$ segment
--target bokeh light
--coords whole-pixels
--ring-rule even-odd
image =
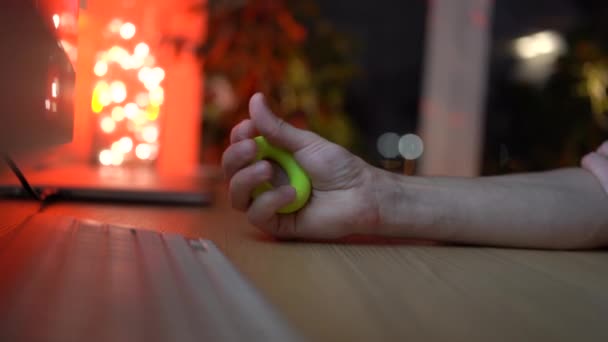
[[[422,156],[424,149],[424,145],[422,139],[418,136],[414,134],[407,134],[399,139],[398,144],[398,149],[403,158],[407,160],[416,160]]]
[[[134,24],[128,22],[123,24],[120,28],[120,32],[119,32],[121,37],[126,40],[129,40],[134,37],[134,36],[136,32],[136,28]]]
[[[136,56],[142,58],[144,58],[148,56],[150,52],[150,48],[149,47],[146,43],[142,42],[142,43],[137,44],[134,50],[135,57]]]
[[[147,126],[142,129],[142,139],[146,142],[150,143],[154,143],[158,140],[159,132],[157,127],[155,126]]]
[[[142,160],[146,160],[150,158],[152,155],[152,149],[150,145],[148,144],[139,144],[136,148],[135,153],[137,157],[138,158]]]
[[[61,23],[61,19],[59,15],[58,14],[54,14],[52,17],[52,18],[54,25],[55,28],[58,29]]]
[[[112,118],[108,117],[104,117],[100,122],[100,126],[103,132],[107,133],[111,133],[115,131],[116,127],[116,123],[115,122]]]
[[[108,23],[105,36],[107,47],[96,53],[96,59],[93,71],[98,80],[93,89],[91,107],[92,111],[102,116],[99,121],[102,145],[99,152],[99,162],[104,165],[121,165],[126,163],[142,161],[152,161],[156,159],[159,149],[160,128],[157,121],[161,112],[161,107],[165,99],[162,83],[166,76],[165,70],[156,64],[157,60],[152,54],[152,48],[147,42],[141,41],[136,43],[125,42],[133,39],[138,31],[135,23],[116,18]]]
[[[378,151],[383,157],[387,159],[391,159],[395,158],[399,156],[399,142],[400,136],[396,133],[388,132],[383,134],[378,138],[377,143],[377,147]]]
[[[128,103],[124,108],[125,116],[129,119],[133,119],[136,117],[140,110],[136,103]]]
[[[102,77],[106,75],[108,71],[108,65],[105,61],[101,60],[97,62],[94,67],[94,74],[99,77]]]
[[[123,107],[119,106],[112,108],[111,116],[114,121],[119,122],[125,119],[125,112]]]
[[[112,163],[113,156],[112,151],[108,150],[102,150],[99,154],[99,158],[98,156],[99,161],[102,165],[107,166],[111,165]]]
[[[113,81],[110,87],[113,102],[117,103],[122,103],[127,97],[127,92],[126,85],[121,81]]]

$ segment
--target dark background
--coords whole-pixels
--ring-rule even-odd
[[[574,46],[584,40],[601,47],[607,43],[608,1],[581,1],[555,0],[548,1],[495,0],[494,19],[492,28],[491,55],[486,114],[486,130],[483,171],[487,174],[539,170],[576,164],[578,157],[607,135],[603,132],[589,131],[593,138],[580,137],[565,157],[563,149],[575,128],[584,129],[590,120],[589,106],[587,101],[572,94],[578,80],[567,71],[580,62],[572,59]],[[361,46],[353,58],[364,72],[349,86],[347,109],[360,131],[365,149],[361,152],[369,159],[378,159],[375,141],[384,132],[390,131],[402,134],[416,131],[423,62],[427,1],[376,0],[372,2],[360,0],[319,1],[323,14],[339,29],[350,35]],[[513,40],[524,35],[551,29],[566,37],[571,52],[563,57],[550,80],[542,87],[531,87],[512,78],[515,61],[505,47]]]

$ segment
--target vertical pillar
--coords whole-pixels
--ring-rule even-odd
[[[423,93],[421,101],[421,135],[425,144],[425,150],[421,163],[420,174],[427,175],[474,176],[479,175],[483,137],[483,114],[486,95],[489,41],[493,3],[492,0],[434,0],[429,2],[429,12]]]

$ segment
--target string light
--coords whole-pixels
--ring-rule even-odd
[[[142,139],[146,142],[150,143],[154,143],[158,140],[159,132],[157,127],[155,126],[147,126],[143,128],[142,133]]]
[[[107,57],[110,61],[119,63],[125,59],[129,57],[129,53],[125,49],[118,46],[114,46],[107,52]]]
[[[152,154],[152,149],[150,145],[148,144],[139,144],[136,148],[135,153],[137,157],[138,158],[142,160],[146,160],[150,158]]]
[[[94,74],[99,77],[102,77],[106,75],[108,71],[108,65],[105,61],[101,60],[97,62],[94,67]]]
[[[121,122],[125,117],[125,112],[123,107],[119,106],[112,108],[111,116],[113,120],[117,122]]]
[[[138,106],[143,108],[149,105],[149,97],[148,93],[142,92],[140,92],[140,93],[136,95],[136,97],[135,101]]]
[[[150,90],[149,97],[150,104],[153,106],[159,106],[163,104],[164,100],[164,92],[163,88],[159,87],[153,88],[155,89]]]
[[[150,50],[149,46],[145,43],[142,42],[142,43],[137,44],[134,50],[134,54],[139,57],[144,58],[148,56],[150,51]]]
[[[119,147],[118,147],[121,152],[125,154],[129,153],[132,151],[133,147],[133,140],[129,137],[123,137],[118,141]]]
[[[100,123],[100,126],[103,132],[108,133],[112,133],[116,129],[116,125],[115,121],[108,117],[106,117],[102,119]]]
[[[113,155],[111,151],[109,150],[103,150],[99,153],[99,157],[98,158],[100,163],[105,166],[108,166],[112,164]]]
[[[120,28],[120,35],[123,39],[128,40],[129,40],[134,37],[134,36],[136,32],[136,28],[134,24],[130,23],[124,23]]]
[[[124,83],[120,81],[113,81],[110,87],[113,102],[117,103],[121,103],[126,100],[127,95],[127,91],[126,87]]]
[[[133,39],[138,31],[133,23],[116,19],[108,24],[107,31],[112,40],[108,48],[97,53],[93,73],[99,78],[111,76],[111,80],[99,80],[93,89],[91,108],[93,112],[103,115],[99,122],[100,131],[107,136],[103,139],[107,145],[98,153],[99,164],[117,166],[137,160],[152,161],[156,159],[159,148],[158,144],[160,129],[157,123],[162,105],[165,99],[162,84],[166,76],[165,70],[156,64],[156,58],[152,55],[150,46],[145,42],[139,42],[132,48],[126,49],[124,41]],[[122,138],[116,140],[117,135]]]
[[[124,160],[124,156],[121,152],[117,151],[112,151],[112,162],[111,162],[113,166],[119,166],[123,164]]]
[[[165,77],[165,70],[159,67],[154,67],[156,68],[152,69],[152,75],[156,84],[158,84],[163,81]]]
[[[133,119],[136,117],[140,110],[136,103],[127,103],[129,104],[125,105],[124,110],[125,116],[129,119]]]

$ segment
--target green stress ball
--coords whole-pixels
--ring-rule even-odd
[[[281,168],[285,171],[290,181],[290,185],[296,190],[296,200],[280,209],[277,213],[285,214],[292,213],[297,211],[304,207],[311,194],[311,182],[306,172],[301,167],[290,153],[272,145],[261,135],[253,139],[257,145],[257,151],[256,162],[265,159],[278,163]],[[268,181],[254,189],[253,196],[255,199],[264,192],[272,189],[273,187]]]

